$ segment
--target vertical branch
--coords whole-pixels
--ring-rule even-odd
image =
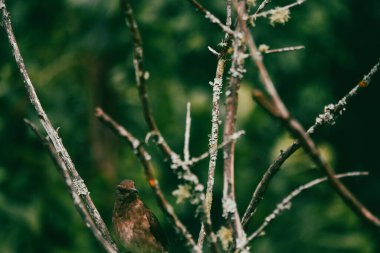
[[[234,34],[230,27],[232,22],[232,0],[227,0],[227,4],[226,8],[227,12],[226,25],[223,25],[219,19],[218,19],[195,0],[189,0],[195,7],[199,11],[204,14],[207,19],[221,27],[225,34],[225,40],[221,43],[222,47],[220,52],[218,55],[218,59],[214,81],[209,83],[213,88],[213,99],[211,132],[209,140],[209,157],[210,155],[208,176],[204,208],[205,214],[205,218],[203,222],[199,233],[198,244],[201,248],[203,244],[205,233],[209,233],[212,228],[210,214],[211,210],[215,170],[217,157],[219,122],[219,102],[225,66],[229,47]],[[214,243],[216,243],[216,235],[213,233],[209,235],[209,240]]]
[[[235,240],[234,245],[237,249],[243,249],[244,245],[246,245],[246,235],[243,229],[237,207],[235,196],[234,168],[235,152],[235,140],[226,145],[223,149],[224,166],[223,173],[223,215],[227,220],[233,232]],[[224,133],[223,137],[225,141],[230,138],[230,136],[234,134],[236,127],[236,117],[238,105],[238,91],[240,86],[240,82],[245,72],[244,65],[244,58],[245,46],[239,37],[236,36],[233,41],[233,49],[232,64],[230,68],[230,79],[226,91],[225,106],[226,112],[225,114]],[[238,4],[237,1],[233,1],[233,2],[235,8],[244,9],[244,3]],[[238,21],[236,30],[237,34],[241,32],[241,25]]]
[[[130,4],[129,0],[121,0],[120,2],[122,11],[124,12],[125,16],[126,23],[129,29],[132,36],[134,48],[133,52],[134,54],[133,64],[134,64],[136,82],[138,89],[140,99],[142,103],[143,110],[143,114],[148,126],[151,131],[157,129],[157,126],[152,114],[151,108],[149,103],[147,91],[146,86],[146,81],[149,77],[149,73],[145,70],[144,65],[143,44],[141,35],[139,30],[138,25],[134,17],[132,8]]]
[[[224,71],[225,67],[225,63],[226,63],[224,59],[220,59],[218,62],[215,79],[209,84],[213,87],[212,108],[211,131],[209,141],[209,152],[210,156],[209,165],[209,169],[207,185],[206,196],[206,207],[207,215],[211,215],[210,214],[212,199],[212,194],[214,181],[214,177],[216,165],[218,145],[219,123],[219,103],[222,85]]]
[[[145,70],[144,64],[143,43],[141,35],[136,21],[134,16],[132,7],[130,4],[130,0],[120,0],[121,8],[125,16],[125,20],[128,27],[132,36],[133,44],[134,50],[133,48],[134,57],[133,61],[135,73],[136,82],[138,90],[139,96],[142,106],[144,118],[146,122],[151,133],[158,139],[157,143],[162,152],[170,157],[174,156],[178,157],[178,155],[173,151],[162,137],[161,132],[160,132],[153,116],[148,97],[148,94],[146,86],[146,82],[149,78],[149,72]]]
[[[187,163],[188,163],[190,159],[189,146],[190,135],[191,119],[190,113],[191,111],[191,104],[189,101],[187,104],[186,122],[185,130],[184,147],[184,162]]]
[[[213,82],[210,82],[210,84],[213,88],[212,107],[211,130],[209,141],[209,157],[210,155],[208,174],[206,193],[204,206],[205,210],[205,218],[204,227],[206,234],[211,232],[211,209],[213,198],[213,188],[215,177],[215,172],[217,157],[218,146],[219,126],[219,103],[222,85],[223,80],[223,76],[226,62],[225,59],[219,59],[216,71],[216,75]],[[216,236],[213,232],[209,236],[211,241],[216,243]]]
[[[110,244],[108,248],[114,249],[110,252],[117,252],[117,248],[112,239],[105,224],[90,197],[86,186],[83,180],[78,173],[72,161],[57,132],[53,127],[42,106],[39,100],[33,85],[28,74],[11,25],[10,15],[6,8],[4,0],[0,0],[0,7],[3,26],[7,34],[9,42],[13,52],[14,57],[23,80],[28,94],[29,99],[38,115],[40,121],[47,134],[49,139],[53,146],[59,158],[65,165],[68,171],[69,172],[78,195],[79,195],[91,217],[104,238]]]

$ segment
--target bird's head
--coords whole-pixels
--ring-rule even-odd
[[[118,184],[116,188],[116,195],[117,199],[131,201],[137,198],[138,194],[138,190],[135,188],[135,184],[133,180],[125,179]]]

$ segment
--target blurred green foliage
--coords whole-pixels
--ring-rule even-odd
[[[114,185],[125,177],[136,180],[143,199],[156,213],[172,241],[172,252],[184,252],[181,243],[157,206],[139,164],[130,149],[94,118],[94,107],[100,106],[140,138],[144,138],[147,128],[143,119],[133,76],[131,41],[117,1],[82,0],[28,1],[13,0],[6,3],[10,12],[15,33],[28,70],[42,103],[55,127],[60,127],[60,134],[105,221],[109,225],[113,205]],[[3,29],[0,35],[0,253],[26,252],[103,252],[76,212],[64,184],[45,149],[23,122],[23,117],[38,121],[28,100]],[[291,20],[285,25],[271,26],[267,19],[259,20],[252,31],[257,41],[275,48],[304,44],[307,48],[302,51],[265,56],[265,61],[279,92],[292,113],[307,127],[323,109],[324,105],[338,100],[366,74],[379,58],[380,2],[376,0],[361,1],[357,0],[309,1],[291,10]],[[216,58],[207,50],[207,45],[216,49],[224,34],[215,26],[204,19],[187,1],[169,0],[133,1],[143,37],[147,69],[150,73],[148,88],[154,114],[164,135],[175,150],[182,151],[186,102],[192,101],[191,154],[197,155],[206,151],[209,131],[211,91],[208,82],[214,78]],[[366,226],[350,211],[327,185],[319,185],[295,200],[290,211],[286,212],[269,227],[265,235],[251,245],[255,252],[330,252],[361,253],[380,252],[379,234]],[[380,215],[380,174],[378,158],[380,135],[379,105],[380,75],[376,75],[370,87],[348,105],[346,112],[333,127],[328,127],[315,136],[324,154],[338,171],[366,170],[372,173],[370,177],[344,180],[351,190],[376,214]],[[238,141],[236,155],[236,189],[239,211],[243,212],[258,181],[272,159],[291,142],[289,137],[280,124],[269,117],[251,101],[249,93],[252,87],[260,87],[254,65],[247,63],[248,72],[242,84],[238,124],[247,134]],[[251,232],[283,197],[299,185],[321,175],[303,152],[299,151],[285,165],[283,171],[274,179],[250,229]],[[177,180],[154,145],[150,145],[161,186],[173,204],[175,200],[170,193],[176,188]],[[181,218],[194,235],[198,235],[199,223],[194,217],[194,208],[188,204],[174,206]],[[218,163],[213,211],[215,228],[222,225],[220,200],[222,185],[221,163]],[[203,1],[206,7],[224,19],[224,1]],[[205,183],[208,162],[204,160],[192,169]],[[272,6],[289,4],[291,1],[273,1]]]

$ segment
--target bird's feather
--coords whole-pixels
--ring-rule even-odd
[[[144,204],[145,210],[146,208],[146,213],[150,226],[150,230],[152,234],[156,239],[157,241],[161,242],[166,251],[168,247],[168,242],[167,238],[162,229],[158,220],[155,215],[151,212],[149,208],[147,208]]]

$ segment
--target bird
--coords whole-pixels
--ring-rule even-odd
[[[134,181],[129,179],[125,179],[116,186],[116,197],[112,217],[112,226],[117,239],[126,251],[133,253],[168,253],[168,241],[165,234],[162,229],[157,218],[149,208],[142,201],[139,196],[138,190],[136,189]]]

